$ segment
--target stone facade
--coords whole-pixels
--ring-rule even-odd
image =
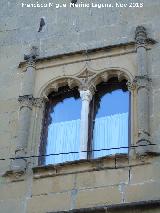
[[[111,1],[114,7],[97,9],[93,7],[79,8],[69,7],[56,9],[55,7],[38,8],[26,7],[17,0],[13,2],[1,0],[0,47],[0,121],[0,212],[9,213],[36,213],[73,211],[78,212],[160,212],[160,131],[160,94],[159,53],[160,29],[158,25],[160,16],[160,0],[144,0],[142,8],[131,8],[129,0],[123,2],[129,5],[125,8],[116,7],[116,0]],[[67,85],[71,88],[77,86],[83,101],[81,131],[82,150],[86,148],[87,138],[87,119],[88,107],[96,86],[100,81],[106,81],[112,77],[116,77],[120,80],[126,79],[131,95],[130,107],[131,125],[131,141],[128,155],[117,155],[98,159],[86,160],[84,152],[80,161],[70,162],[62,164],[43,166],[38,165],[38,159],[44,107],[49,93],[57,90],[60,86]],[[64,4],[69,4],[69,0],[63,0]],[[105,0],[101,0],[101,4],[107,2]],[[83,3],[92,2],[90,0]]]

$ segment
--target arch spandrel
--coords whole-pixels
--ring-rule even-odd
[[[67,76],[55,79],[53,79],[46,83],[41,89],[38,95],[40,97],[46,97],[53,91],[57,91],[59,87],[66,86],[70,86],[68,87],[72,88],[76,86],[80,89],[78,90],[84,90],[89,89],[94,90],[97,84],[98,84],[101,82],[107,82],[110,78],[117,77],[119,81],[126,80],[130,82],[132,82],[134,78],[132,74],[129,71],[122,68],[111,68],[98,70],[94,70],[86,67],[77,74],[73,76]]]

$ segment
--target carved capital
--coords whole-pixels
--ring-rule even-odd
[[[142,75],[140,76],[135,76],[135,77],[133,81],[133,82],[136,86],[137,90],[139,90],[143,88],[147,89],[148,91],[150,89],[150,85],[152,81],[151,78],[148,77],[148,75]]]
[[[83,72],[78,75],[77,77],[80,81],[80,85],[79,87],[81,91],[85,91],[90,90],[92,93],[93,94],[95,90],[95,87],[91,80],[96,74],[94,72],[90,71],[86,68]]]
[[[133,81],[127,81],[128,92],[129,90],[130,92],[136,89],[136,83]]]
[[[32,109],[33,106],[38,107],[40,107],[40,109],[43,105],[45,101],[44,98],[35,98],[31,95],[26,95],[22,96],[19,96],[18,101],[20,104],[22,109],[22,107],[27,107],[31,109]]]
[[[33,46],[31,50],[31,53],[28,55],[24,55],[24,59],[27,63],[27,68],[30,67],[36,68],[35,67],[35,65],[36,59],[38,55],[38,48],[34,46]]]
[[[141,26],[137,26],[135,33],[135,39],[137,48],[142,47],[146,47],[147,41],[147,32],[145,27]]]
[[[87,90],[81,90],[80,92],[80,96],[83,102],[85,100],[89,102],[90,102],[92,98],[92,94],[91,91]]]

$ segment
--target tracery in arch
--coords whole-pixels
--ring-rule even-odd
[[[99,72],[97,71],[92,71],[85,69],[76,75],[71,77],[69,76],[57,79],[54,81],[49,83],[45,89],[44,88],[43,93],[47,96],[49,101],[54,99],[55,102],[52,107],[56,106],[58,102],[62,102],[65,98],[69,98],[71,92],[76,89],[77,97],[80,98],[79,93],[82,89],[83,91],[87,90],[91,90],[93,96],[92,100],[90,104],[89,112],[89,119],[88,128],[92,131],[89,131],[89,136],[87,152],[88,150],[88,157],[94,157],[94,158],[103,156],[110,154],[106,152],[97,155],[93,152],[91,150],[99,148],[108,148],[113,147],[118,145],[114,142],[113,138],[110,145],[106,147],[99,147],[95,144],[98,144],[95,134],[95,130],[97,127],[96,121],[97,117],[96,117],[101,107],[103,101],[102,100],[105,95],[116,91],[120,92],[121,97],[123,96],[122,93],[128,91],[127,86],[127,81],[131,79],[125,72],[114,69],[110,70],[104,70]],[[44,122],[43,127],[45,124],[47,129],[51,122],[52,119],[53,121],[52,112],[47,118],[46,125]],[[129,108],[125,116],[125,123],[126,127],[125,134],[128,134],[128,129],[129,129],[127,122],[128,122],[128,118]],[[45,155],[47,146],[45,141],[45,144],[42,144],[40,149],[43,150],[43,155],[45,149]],[[60,97],[56,103],[54,98],[57,94],[59,95],[63,91],[64,95],[58,97]],[[123,142],[119,145],[125,146],[129,146],[128,145],[128,139],[125,138],[126,144],[124,145]],[[69,151],[78,152],[80,151],[77,145],[76,150],[67,150]],[[67,158],[60,158],[59,162],[65,162]],[[79,159],[79,157],[73,158],[73,156],[67,160],[69,161],[71,160]],[[47,130],[44,135],[45,140],[48,133]],[[126,98],[129,105],[129,94]],[[57,152],[55,147],[51,152]],[[112,83],[114,83],[114,86],[107,86]],[[47,113],[49,112],[49,108],[46,107]],[[114,104],[118,107],[118,101]],[[108,107],[110,103],[107,103],[106,108]],[[65,152],[63,149],[58,152]],[[105,141],[105,138],[101,138],[101,140]],[[59,161],[54,161],[50,163],[55,163]],[[112,152],[113,155],[118,152]],[[78,126],[77,128],[80,128],[79,123]],[[105,119],[109,119],[106,116]],[[126,138],[129,136],[125,135]],[[53,141],[57,141],[57,139]],[[126,153],[126,151],[122,150]],[[78,141],[78,139],[75,140]],[[64,143],[67,144],[67,142]],[[53,112],[53,107],[52,110]],[[102,131],[101,134],[102,136]],[[59,134],[62,135],[64,134]]]

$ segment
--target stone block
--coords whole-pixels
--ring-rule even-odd
[[[83,173],[77,174],[76,183],[76,187],[79,189],[86,188],[90,188],[106,186],[119,184],[122,183],[128,183],[129,175],[129,170],[125,169],[114,169],[112,170],[105,170],[90,172]]]
[[[152,181],[156,181],[160,180],[160,163],[158,162],[156,163],[146,165],[136,166],[131,168],[130,176],[130,180],[131,184],[140,183],[142,183]]]
[[[108,186],[110,187],[97,188],[86,190],[82,190],[78,191],[78,193],[76,199],[76,208],[84,208],[91,207],[99,205],[101,205],[116,204],[121,203],[121,194],[119,189],[118,186]]]
[[[160,195],[160,182],[149,182],[145,183],[146,182],[138,184],[126,185],[126,186],[124,190],[124,196],[125,202],[134,202],[138,201],[153,200],[159,199]]]
[[[11,200],[0,201],[0,212],[5,213],[12,213],[10,212],[15,213],[20,213],[24,212],[24,205],[25,201],[24,200],[16,199],[9,199]]]
[[[27,204],[27,213],[41,213],[55,211],[59,211],[68,210],[70,209],[71,199],[71,193],[65,192],[67,193],[60,193],[47,195],[35,196],[31,198],[28,199]]]
[[[4,184],[0,185],[0,200],[12,199],[16,199],[21,198],[25,196],[27,191],[27,187],[25,182],[14,182],[12,183]]]
[[[74,186],[74,175],[65,175],[63,176],[58,176],[46,178],[35,180],[34,179],[32,189],[32,193],[33,197],[35,195],[45,194],[61,192],[72,190],[72,189]]]

